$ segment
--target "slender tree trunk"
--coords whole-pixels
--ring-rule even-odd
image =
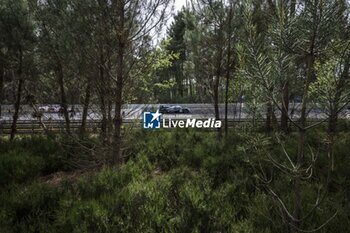
[[[111,144],[111,142],[113,135],[113,121],[112,117],[113,105],[113,99],[114,95],[112,86],[111,85],[112,76],[111,78],[108,71],[106,82],[107,94],[107,134],[108,144]],[[110,61],[109,59],[108,65],[108,69],[109,71],[111,70],[111,66]]]
[[[214,105],[215,119],[220,119],[219,104],[219,92],[218,87],[219,89],[219,84],[220,78],[218,77],[216,77],[214,91]]]
[[[184,89],[183,82],[184,80],[181,64],[178,64],[176,70],[176,76],[178,76],[178,93],[180,96],[183,101],[184,93]]]
[[[105,91],[107,87],[105,80],[103,64],[104,60],[102,52],[102,50],[100,50],[100,56],[99,75],[99,79],[97,82],[98,91],[100,103],[100,109],[102,114],[101,127],[101,140],[103,145],[107,145],[108,144],[107,135],[107,115],[106,100],[105,96],[106,92]]]
[[[107,136],[108,144],[111,144],[111,141],[113,137],[113,119],[112,115],[113,109],[113,103],[111,99],[109,98],[108,97],[107,106],[107,115],[106,113],[107,119]],[[111,97],[114,95],[108,95]]]
[[[85,134],[86,130],[86,126],[88,111],[89,106],[90,102],[91,90],[91,79],[92,78],[88,77],[87,82],[87,84],[85,92],[85,97],[83,106],[82,121],[80,134],[83,136]]]
[[[119,77],[117,81],[117,89],[115,106],[115,110],[114,131],[114,136],[113,157],[113,164],[119,164],[123,161],[121,160],[122,156],[121,150],[122,144],[121,136],[122,122],[122,113],[121,115],[122,109],[122,98],[123,82],[122,78],[124,77],[120,73],[123,70],[119,68],[121,71],[118,71],[119,75],[118,74]],[[119,56],[118,61],[119,64],[123,64],[123,58]]]
[[[273,104],[272,104],[271,119],[272,125],[272,129],[277,129],[278,127],[278,122],[277,118],[275,114],[275,109]]]
[[[226,73],[228,73],[226,77],[226,85],[225,89],[226,87],[225,94],[225,136],[227,139],[228,133],[228,100],[229,96],[228,98],[229,82],[229,71]]]
[[[122,122],[122,102],[123,88],[124,76],[124,72],[125,40],[125,32],[123,33],[121,32],[118,36],[118,48],[116,62],[117,60],[117,82],[115,102],[115,109],[114,130],[114,134],[113,157],[113,164],[118,164],[122,163],[122,142],[121,138]],[[120,1],[117,8],[119,19],[119,30],[122,31],[124,30],[125,11],[124,6],[125,8],[124,2]]]
[[[10,141],[13,141],[14,138],[16,133],[17,127],[17,122],[19,115],[19,111],[21,103],[22,87],[23,89],[24,80],[22,76],[22,70],[23,54],[21,49],[20,48],[19,61],[19,68],[17,73],[18,79],[18,83],[16,96],[16,100],[14,105],[14,109],[15,111],[13,116],[13,120],[12,124],[11,129]]]
[[[273,105],[271,101],[270,100],[267,104],[266,122],[266,130],[267,132],[271,132],[273,128],[273,124],[274,118],[275,117],[274,112]],[[269,88],[271,89],[269,90],[272,94],[273,91],[273,88]]]
[[[327,128],[328,139],[329,141],[327,151],[328,149],[328,156],[330,157],[331,161],[331,169],[333,172],[334,168],[334,157],[333,150],[334,138],[336,131],[336,127],[338,116],[338,115],[336,112],[338,108],[338,107],[337,103],[332,103],[330,109],[330,114],[328,120],[328,130]]]
[[[267,105],[266,121],[266,130],[267,132],[271,132],[272,130],[272,106],[271,102],[268,102]]]
[[[228,18],[228,46],[227,57],[226,76],[225,97],[225,138],[227,138],[228,134],[228,108],[229,90],[229,83],[231,67],[231,28],[232,10],[232,6],[230,6]]]
[[[99,26],[98,49],[98,57],[99,55],[98,72],[97,88],[100,104],[100,109],[102,116],[100,130],[100,139],[104,147],[109,146],[108,134],[107,129],[107,102],[111,97],[108,91],[109,85],[108,87],[106,79],[105,70],[105,48],[105,39],[104,34],[106,30],[106,26],[105,19],[106,15],[102,14],[99,19]]]
[[[64,76],[62,64],[59,60],[57,63],[57,68],[58,82],[60,90],[61,102],[61,107],[63,108],[63,112],[65,119],[66,131],[69,135],[71,133],[70,128],[70,122],[68,110],[66,95],[65,91],[64,82]]]
[[[309,90],[310,83],[312,82],[314,75],[314,65],[315,57],[313,52],[315,35],[314,36],[310,48],[310,52],[306,58],[306,77],[305,84],[303,92],[303,97],[301,111],[300,124],[298,144],[297,166],[301,166],[303,162],[305,150],[306,140],[306,118],[307,116],[306,111],[308,99],[307,97]],[[300,178],[296,177],[294,181],[294,219],[300,219],[302,211],[302,202],[301,197],[300,182],[301,182]],[[293,224],[298,229],[301,223],[298,221],[294,221]],[[294,230],[297,232],[299,230]]]
[[[306,79],[307,84],[305,85],[307,85],[304,90],[301,118],[301,124],[302,128],[299,132],[299,141],[297,159],[297,163],[299,167],[299,163],[300,164],[304,154],[305,132],[306,118],[305,114],[306,110],[306,95],[308,91],[308,83],[310,79],[311,81],[311,70],[313,67],[313,61],[312,63],[310,61],[310,63],[308,67],[307,81]],[[299,178],[295,178],[294,183],[294,218],[299,219],[301,215],[302,206],[301,199],[300,182]],[[296,0],[291,0],[290,7],[290,13],[293,18],[295,14]],[[294,233],[295,232],[300,232],[297,229],[299,227],[300,223],[297,221],[293,221],[293,225],[297,228],[293,228]],[[283,92],[283,100],[285,104],[285,96],[287,95],[287,91]],[[288,126],[288,120],[283,119],[285,125],[286,121],[287,121],[287,128]],[[313,53],[313,45],[312,43],[310,52],[311,50]],[[282,120],[281,122],[282,130],[284,126],[282,126]],[[288,114],[288,111],[285,113]],[[289,101],[288,99],[288,103],[289,105]],[[288,81],[287,84],[289,85]]]
[[[192,81],[190,76],[189,79],[189,93],[190,91],[189,95],[190,93],[190,98],[191,102],[195,101],[193,99],[193,88],[192,84],[193,86]]]
[[[108,145],[107,132],[107,111],[105,103],[105,101],[104,97],[100,97],[101,101],[101,106],[100,106],[102,114],[101,127],[101,137],[103,145]]]
[[[329,135],[332,134],[334,134],[336,131],[336,126],[338,117],[337,110],[336,106],[333,105],[330,110],[330,114],[328,120],[328,127],[327,131]]]
[[[289,103],[289,82],[287,81],[282,88],[282,95],[283,95],[282,100],[282,104],[281,121],[281,128],[283,132],[288,133],[288,121]]]
[[[22,89],[24,82],[24,81],[21,76],[18,81],[17,92],[15,106],[14,104],[15,111],[13,116],[13,120],[11,128],[10,142],[11,141],[14,139],[17,129],[17,122],[19,115],[19,111],[21,103],[21,99]]]
[[[288,133],[289,131],[289,121],[288,117],[289,111],[289,78],[287,75],[287,79],[286,82],[282,84],[282,102],[281,121],[281,129],[284,133]],[[295,16],[296,0],[290,0],[290,16],[291,18]]]
[[[219,104],[219,90],[221,71],[221,64],[222,54],[222,50],[223,49],[219,48],[219,54],[216,67],[216,75],[214,83],[214,91],[213,89],[214,95],[214,105],[215,117],[218,121],[220,119]]]
[[[4,81],[4,67],[2,63],[0,63],[0,119],[2,115],[2,111],[3,97]],[[1,128],[1,124],[0,126]]]
[[[239,121],[238,119],[239,123],[241,121],[242,113],[242,106],[243,104],[241,98],[239,101],[239,115],[238,117]]]

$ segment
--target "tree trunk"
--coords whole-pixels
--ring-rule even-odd
[[[106,126],[107,128],[107,136],[108,144],[111,144],[111,141],[114,133],[113,130],[113,119],[112,115],[113,111],[113,101],[109,98],[108,97],[107,106],[107,110],[106,114],[107,120]],[[114,95],[109,95],[112,96]]]
[[[68,110],[66,95],[65,91],[64,82],[64,76],[62,64],[59,60],[57,63],[57,68],[58,82],[60,90],[61,102],[61,107],[63,108],[63,112],[65,119],[66,131],[69,135],[71,133],[70,128],[70,122]]]
[[[85,134],[86,130],[86,126],[88,110],[90,102],[91,90],[91,79],[92,78],[88,77],[87,84],[85,92],[85,97],[83,106],[82,121],[80,132],[81,136],[83,136]]]
[[[14,107],[15,113],[14,111],[12,126],[11,125],[11,130],[10,141],[13,141],[14,138],[16,133],[17,127],[17,122],[19,115],[19,111],[21,103],[21,99],[22,89],[24,82],[22,75],[22,68],[23,54],[21,49],[20,48],[19,61],[19,67],[17,75],[18,77],[18,84],[17,88],[16,99]]]
[[[122,107],[122,98],[123,82],[122,77],[123,79],[123,75],[119,74],[123,71],[121,70],[123,69],[119,68],[120,71],[118,71],[119,75],[117,82],[117,89],[116,96],[115,109],[114,130],[114,136],[113,157],[113,164],[119,164],[122,162],[121,157],[122,159],[121,150],[122,144],[121,137],[122,113],[121,115]],[[122,53],[121,52],[118,56],[118,63],[123,65],[123,58],[119,57]]]
[[[193,102],[194,101],[193,96],[193,89],[192,84],[191,77],[188,77],[189,89],[190,102]]]
[[[102,114],[101,127],[101,136],[102,144],[104,145],[108,145],[107,132],[107,111],[105,103],[105,101],[104,97],[101,97],[101,110]]]
[[[24,81],[21,76],[18,81],[17,92],[15,106],[14,104],[15,111],[13,116],[13,120],[11,128],[10,142],[11,141],[14,139],[16,132],[17,126],[17,122],[19,114],[19,112],[21,101],[22,86],[23,86]]]
[[[336,127],[338,116],[337,112],[337,108],[334,106],[332,106],[330,112],[330,114],[328,120],[328,127],[327,131],[329,135],[332,134],[334,134],[336,131]]]
[[[116,62],[117,60],[117,84],[116,91],[115,108],[114,131],[113,159],[112,157],[113,164],[122,164],[122,149],[121,151],[122,143],[121,137],[122,123],[122,113],[121,115],[122,107],[123,84],[124,80],[124,72],[125,40],[125,33],[123,33],[124,29],[125,11],[124,7],[126,7],[122,1],[118,3],[117,9],[119,18],[119,30],[121,31],[118,37],[118,48]]]
[[[3,93],[4,87],[4,83],[5,69],[3,64],[1,62],[0,64],[0,118],[1,120],[2,112],[3,96],[4,96]],[[2,125],[0,122],[0,136],[2,133]],[[0,139],[0,143],[1,145],[1,141]]]
[[[106,91],[106,86],[104,72],[103,63],[104,59],[103,57],[102,50],[100,50],[100,55],[99,74],[99,80],[97,81],[97,85],[100,103],[100,109],[102,114],[101,127],[101,133],[100,135],[103,146],[108,144],[107,135],[107,112],[105,94],[106,94],[105,89]]]
[[[313,62],[308,62],[307,60],[308,72],[306,79],[306,86],[304,90],[301,115],[301,125],[302,129],[299,130],[299,141],[297,159],[298,167],[302,160],[304,154],[305,132],[306,118],[305,114],[306,108],[306,95],[309,87],[309,83],[311,79],[311,69],[313,69]],[[299,178],[295,178],[294,183],[294,212],[293,214],[296,219],[300,219],[302,207],[301,199],[300,182]],[[296,0],[291,0],[290,7],[290,13],[293,18],[295,14]],[[288,84],[288,80],[285,87],[286,90],[283,91],[283,102],[286,103],[288,88],[289,82]],[[281,119],[281,123],[282,131],[284,126],[288,131],[288,120]],[[298,221],[293,221],[293,224],[296,228],[293,229],[294,232],[299,232],[298,228],[300,224]],[[313,54],[313,42],[310,50]],[[284,114],[288,114],[287,110]],[[284,115],[285,117],[288,115]],[[288,104],[289,106],[289,99]],[[289,98],[289,92],[288,95]]]
[[[110,59],[108,63],[108,68],[109,72],[107,74],[106,84],[108,96],[107,99],[107,134],[108,144],[111,144],[111,142],[113,135],[113,120],[112,116],[113,106],[113,96],[114,98],[113,89],[111,83],[112,77],[109,75],[110,73],[111,68]]]
[[[219,88],[220,82],[221,70],[221,66],[222,50],[220,49],[218,60],[217,63],[216,72],[215,76],[216,75],[214,82],[214,91],[213,89],[214,97],[214,103],[215,119],[219,120],[220,119],[219,106]]]
[[[288,128],[288,121],[289,103],[289,82],[287,81],[282,88],[282,96],[283,94],[282,100],[282,104],[281,121],[281,128],[284,133],[288,133],[289,129]]]
[[[308,98],[307,97],[309,91],[309,87],[314,77],[314,62],[315,60],[314,49],[315,33],[310,48],[310,52],[306,58],[306,77],[305,84],[303,92],[303,97],[301,111],[300,124],[298,144],[298,148],[297,161],[296,166],[301,167],[304,157],[306,141],[306,118],[307,116],[306,111]],[[300,178],[296,177],[294,180],[294,209],[294,219],[300,219],[302,212],[302,205],[300,185]],[[300,225],[300,221],[293,221],[293,225],[298,229]],[[298,230],[295,231],[298,232]]]
[[[216,77],[214,89],[214,107],[215,115],[215,119],[219,120],[220,119],[219,106],[219,92],[218,88],[219,86],[219,82],[220,78],[218,77]]]
[[[228,134],[228,108],[229,90],[229,81],[230,77],[231,61],[231,28],[232,10],[232,6],[230,6],[228,18],[228,46],[227,57],[226,76],[225,97],[225,138],[227,138]]]
[[[228,97],[229,81],[229,77],[230,75],[228,70],[227,73],[226,79],[225,96],[225,135],[226,139],[228,135]]]
[[[3,97],[4,81],[4,67],[2,63],[0,63],[0,119],[2,115],[2,111]],[[1,124],[0,126],[1,127]],[[0,130],[1,132],[1,129]]]
[[[267,132],[271,132],[272,130],[272,106],[271,102],[268,102],[267,105],[266,121],[266,130]]]

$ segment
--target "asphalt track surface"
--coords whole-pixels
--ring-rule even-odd
[[[266,114],[264,105],[254,113],[245,103],[230,103],[228,106],[228,122],[229,126],[236,122],[251,122],[253,118],[257,121],[264,122]],[[28,134],[43,133],[43,128],[38,118],[33,117],[33,108],[27,105],[22,105],[17,123],[17,133]],[[190,118],[201,119],[215,118],[214,107],[212,104],[171,104],[171,106],[179,105],[190,109],[191,114],[162,114],[163,119],[186,119]],[[36,107],[43,110],[43,114],[40,120],[51,131],[63,132],[65,129],[65,119],[63,114],[58,113],[59,105],[37,105]],[[144,112],[154,112],[159,108],[160,104],[129,104],[123,106],[122,110],[123,114],[123,123],[139,124],[141,126]],[[13,105],[1,105],[0,130],[0,134],[9,134],[11,131],[11,127],[13,116]],[[97,106],[91,106],[88,111],[86,128],[93,132],[100,129],[101,125],[102,116],[101,112]],[[307,110],[308,116],[307,120],[311,124],[318,122],[323,122],[327,120],[328,116],[326,110],[315,104]],[[76,105],[69,106],[68,110],[74,108],[74,112],[69,112],[70,122],[70,126],[72,130],[79,130],[82,120],[82,106]],[[289,115],[295,122],[300,118],[300,103],[290,103],[289,108]],[[346,109],[339,114],[339,118],[350,120],[350,109]],[[224,119],[225,113],[225,104],[219,104],[220,119]],[[280,116],[280,111],[276,108],[275,115],[278,121]],[[114,117],[114,111],[112,110],[111,116]]]
[[[191,113],[187,114],[177,113],[179,114],[162,114],[163,118],[179,119],[194,118],[201,119],[212,118],[215,116],[214,112],[214,108],[212,104],[171,104],[171,106],[178,105],[189,108]],[[139,119],[143,119],[143,112],[151,111],[152,112],[156,111],[161,104],[129,104],[127,105],[123,105],[123,119],[127,121]],[[228,106],[228,119],[249,119],[253,117],[253,111],[247,107],[246,103],[230,103]],[[38,108],[44,109],[42,117],[42,122],[51,121],[64,121],[64,116],[57,111],[59,105],[37,105]],[[327,111],[321,107],[314,105],[307,110],[309,119],[317,119],[321,120],[328,118]],[[38,119],[32,115],[34,111],[29,105],[23,105],[19,114],[18,123],[36,120]],[[13,105],[3,105],[1,111],[1,118],[0,116],[1,123],[8,123],[12,122],[13,114]],[[92,106],[88,111],[87,121],[97,121],[102,119],[102,115],[97,106]],[[289,113],[291,118],[296,119],[300,118],[300,103],[290,103],[289,108]],[[69,113],[70,119],[73,121],[78,121],[82,119],[82,106],[78,105],[73,106],[74,111]],[[340,118],[350,119],[350,110],[346,109],[339,114]],[[219,105],[220,118],[224,119],[225,113],[225,107],[223,103]],[[256,111],[255,116],[264,118],[266,114],[262,105],[262,109]],[[275,113],[277,119],[280,115],[280,111],[276,108]],[[72,110],[72,106],[68,106],[68,110]],[[112,116],[114,116],[114,111],[112,110]],[[50,107],[55,109],[50,111]]]

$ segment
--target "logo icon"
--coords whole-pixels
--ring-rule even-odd
[[[155,129],[160,128],[161,115],[163,114],[159,113],[159,110],[155,111],[157,112],[144,112],[143,125],[144,128],[148,128]]]

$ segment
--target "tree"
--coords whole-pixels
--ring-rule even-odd
[[[67,95],[67,81],[68,77],[73,75],[72,72],[74,72],[70,67],[73,62],[71,55],[71,53],[73,46],[72,34],[70,30],[72,21],[69,17],[70,5],[68,0],[63,1],[51,1],[40,3],[40,2],[35,6],[36,12],[36,18],[38,25],[38,29],[39,33],[38,38],[40,42],[39,48],[41,60],[46,63],[46,69],[42,72],[50,79],[54,73],[54,78],[57,83],[59,92],[60,103],[65,121],[65,127],[67,134],[71,134],[69,113],[68,106],[69,101]]]
[[[277,21],[269,28],[270,36],[261,36],[258,32],[257,26],[253,22],[251,15],[251,6],[247,4],[247,17],[246,23],[247,39],[245,43],[245,48],[241,50],[241,58],[244,62],[243,71],[248,79],[255,83],[264,95],[263,98],[270,101],[282,112],[285,106],[281,106],[277,100],[284,98],[279,89],[277,89],[279,83],[283,83],[294,78],[297,82],[302,94],[302,100],[300,112],[300,117],[298,121],[293,120],[290,116],[286,115],[288,119],[298,130],[298,148],[296,154],[292,156],[284,148],[282,153],[286,156],[288,167],[281,163],[276,162],[273,158],[270,158],[275,166],[281,169],[289,175],[293,181],[293,188],[294,198],[293,211],[289,211],[286,205],[278,194],[270,189],[270,193],[279,201],[287,215],[294,232],[300,231],[304,220],[316,209],[312,208],[309,213],[303,215],[303,207],[301,194],[302,190],[301,185],[311,177],[307,168],[315,163],[315,157],[312,151],[308,151],[306,145],[306,132],[317,124],[307,125],[307,109],[310,99],[310,88],[317,79],[315,71],[315,61],[318,59],[323,60],[331,43],[331,38],[336,37],[336,30],[330,25],[336,25],[340,23],[344,13],[344,8],[342,3],[330,1],[314,1],[305,3],[298,14],[296,19],[290,20],[286,20],[287,8],[285,4],[276,5]],[[291,40],[286,40],[287,37],[293,38],[294,42],[290,44]],[[292,76],[285,80],[285,74]],[[279,141],[283,149],[283,143]],[[321,203],[317,202],[316,207]],[[295,63],[297,66],[295,70]]]
[[[28,78],[30,74],[33,57],[33,46],[34,40],[33,27],[29,7],[27,1],[16,1],[16,2],[4,0],[0,3],[2,7],[1,12],[0,29],[2,33],[0,45],[1,45],[1,58],[0,63],[1,71],[0,89],[1,87],[1,100],[3,96],[3,90],[5,70],[12,74],[13,82],[15,83],[16,87],[14,106],[14,111],[11,130],[10,140],[13,140],[15,136],[17,128],[17,122],[23,97],[23,92],[26,78]],[[6,54],[6,63],[4,59]]]
[[[117,42],[115,54],[116,58],[116,70],[115,74],[112,78],[116,81],[115,97],[114,101],[115,105],[114,127],[113,146],[113,164],[120,164],[122,161],[122,137],[121,133],[122,127],[122,115],[123,93],[126,83],[131,76],[131,71],[136,64],[140,62],[140,59],[137,59],[135,52],[137,53],[137,46],[142,47],[143,43],[143,38],[151,33],[160,26],[166,15],[166,10],[170,3],[170,0],[142,1],[131,1],[117,0],[112,2],[111,7],[116,18],[115,23],[113,28],[116,32],[116,42]]]
[[[185,17],[186,11],[184,8],[174,16],[174,20],[167,32],[170,41],[167,47],[169,54],[178,54],[179,56],[165,72],[163,72],[165,76],[170,77],[170,80],[174,80],[175,83],[174,90],[171,90],[174,94],[170,96],[171,98],[170,100],[174,99],[178,102],[180,100],[184,100],[185,95],[187,95],[185,87],[186,89],[185,83],[189,85],[190,95],[190,100],[192,95],[191,91],[192,87],[191,80],[185,78],[184,71],[184,64],[186,60],[186,49],[187,51],[186,44],[184,38],[185,33],[187,29],[186,28],[186,24]]]
[[[219,105],[220,99],[221,79],[225,73],[225,64],[228,71],[232,68],[230,63],[231,55],[231,38],[233,34],[232,26],[233,8],[232,2],[228,1],[211,1],[200,0],[196,1],[192,1],[192,6],[197,18],[197,31],[191,34],[198,33],[196,37],[191,38],[192,47],[196,47],[196,53],[191,54],[195,56],[192,58],[197,60],[192,63],[201,69],[197,77],[198,83],[203,85],[210,94],[212,98],[214,106],[215,118],[220,119]]]

